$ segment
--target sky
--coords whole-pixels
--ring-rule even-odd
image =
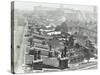
[[[21,1],[15,1],[15,9],[24,10],[34,10],[34,6],[39,6],[48,7],[59,8],[60,4],[50,3],[42,3],[34,2],[26,1],[28,2],[24,1],[25,2]],[[63,7],[67,9],[67,8],[70,9],[79,10],[83,11],[92,12],[94,11],[94,6],[80,5],[75,5],[67,4],[63,4]]]

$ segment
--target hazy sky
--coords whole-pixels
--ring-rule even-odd
[[[25,2],[21,1],[15,1],[15,7],[16,9],[25,10],[34,10],[34,8],[32,7],[36,6],[40,6],[40,5],[44,7],[50,7],[59,8],[59,5],[61,4],[56,4],[52,3],[54,4],[48,3],[38,3],[34,2],[36,3],[32,2],[28,2],[27,0],[27,2],[23,1]],[[67,4],[65,5],[64,3],[63,7],[67,9],[67,8],[70,9],[80,10],[84,11],[93,12],[94,8],[94,6],[80,5],[73,5]]]

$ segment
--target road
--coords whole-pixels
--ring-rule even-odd
[[[82,70],[86,70],[97,69],[97,62],[88,62],[90,63],[86,63],[78,65],[75,67],[76,66],[64,69],[60,70],[62,69],[52,68],[43,68],[43,71],[39,71],[42,72],[51,72],[64,71],[69,71]],[[36,70],[32,72],[38,72]]]
[[[25,51],[25,37],[24,36],[26,32],[26,27],[27,25],[24,27],[23,28],[23,33],[22,31],[21,33],[19,29],[19,34],[21,34],[21,38],[18,38],[18,36],[17,36],[18,40],[22,41],[22,42],[20,46],[21,46],[19,51],[15,54],[17,54],[17,62],[16,60],[17,64],[15,67],[15,72],[17,73],[21,73],[25,72],[21,69],[24,68],[22,66],[24,63],[24,59],[25,55],[24,57]],[[27,24],[27,20],[26,23]]]
[[[81,70],[92,69],[96,69],[97,67],[97,62],[96,61],[94,62],[85,63],[78,65],[79,66],[69,68],[69,70]]]

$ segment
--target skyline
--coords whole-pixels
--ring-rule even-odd
[[[58,4],[54,3],[46,3],[40,2],[42,3],[38,2],[27,2],[15,1],[15,9],[24,10],[33,11],[35,6],[49,7],[54,8],[58,8],[61,6],[59,5],[63,6],[63,8],[67,9],[80,10],[81,11],[92,12],[96,11],[97,6],[96,8],[96,6],[92,6],[88,5],[90,6],[86,5],[78,5],[66,4],[60,4],[56,3]]]

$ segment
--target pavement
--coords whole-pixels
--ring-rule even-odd
[[[45,67],[41,70],[30,70],[24,71],[25,73],[29,72],[28,73],[36,72],[35,73],[39,72],[37,73],[42,72],[52,72],[65,71],[69,71],[82,70],[86,70],[97,69],[97,62],[87,62],[89,63],[84,63],[77,65],[75,65],[75,66],[64,69],[60,69],[52,67],[47,66],[49,67]]]

